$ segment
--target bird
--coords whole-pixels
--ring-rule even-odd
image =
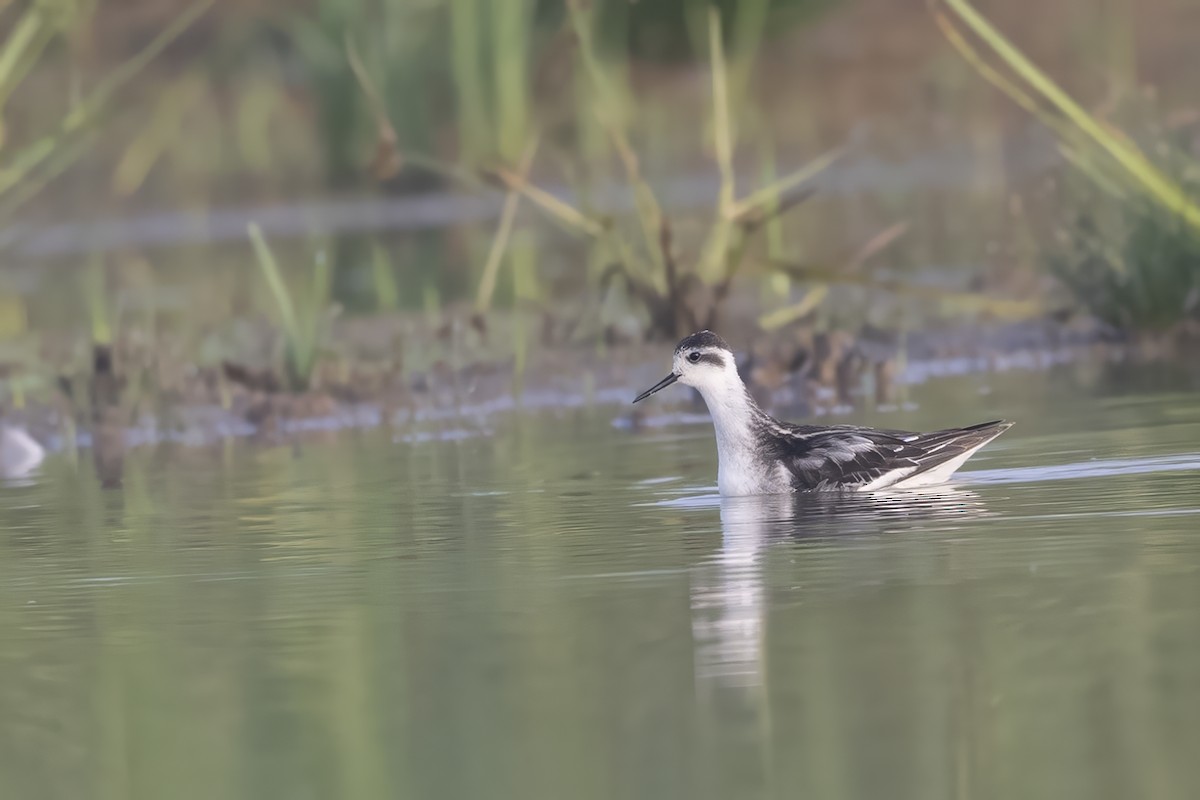
[[[871,491],[915,488],[945,483],[970,457],[1014,424],[999,420],[923,433],[848,425],[823,426],[792,424],[771,417],[758,406],[741,380],[731,348],[718,334],[706,329],[683,338],[675,348],[671,373],[633,399],[635,404],[677,382],[696,389],[706,403],[714,424],[718,456],[718,491],[723,496],[745,496],[817,491]]]

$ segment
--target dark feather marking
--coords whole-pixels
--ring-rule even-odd
[[[716,353],[707,352],[701,352],[698,361],[695,363],[705,363],[710,364],[722,369],[725,367],[725,362],[722,356]]]
[[[998,421],[922,434],[848,426],[827,427],[792,425],[775,421],[763,414],[756,425],[756,434],[764,457],[783,464],[792,475],[793,489],[800,490],[831,488],[855,488],[865,485],[894,470],[912,468],[908,479],[935,468],[1002,433],[1011,423]],[[785,432],[781,435],[772,429],[772,423]]]

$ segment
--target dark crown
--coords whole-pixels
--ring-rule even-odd
[[[690,335],[681,340],[676,347],[676,352],[681,352],[687,350],[705,348],[717,348],[728,351],[732,351],[729,345],[718,335],[708,330],[704,330]]]

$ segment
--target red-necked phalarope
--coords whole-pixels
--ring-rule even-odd
[[[710,331],[700,331],[681,340],[674,351],[673,369],[664,379],[634,399],[635,403],[678,381],[699,390],[713,418],[718,450],[718,487],[721,495],[732,496],[834,489],[869,491],[890,488],[911,488],[943,483],[977,451],[1012,426],[1002,420],[926,433],[886,430],[846,425],[828,426],[795,425],[776,420],[761,410],[749,394],[738,373],[732,351],[723,339]]]

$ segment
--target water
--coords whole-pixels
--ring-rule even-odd
[[[871,423],[924,427],[1005,415],[1020,423],[971,462],[953,487],[909,497],[720,502],[712,493],[714,455],[708,427],[687,425],[635,433],[613,426],[611,408],[501,421],[489,436],[397,444],[374,432],[274,449],[237,441],[217,450],[159,449],[130,455],[121,490],[101,491],[89,464],[53,457],[37,482],[0,489],[0,796],[7,798],[726,798],[1195,797],[1200,777],[1200,412],[1192,382],[1097,381],[1017,375],[934,383],[915,392],[920,411],[867,416]]]

